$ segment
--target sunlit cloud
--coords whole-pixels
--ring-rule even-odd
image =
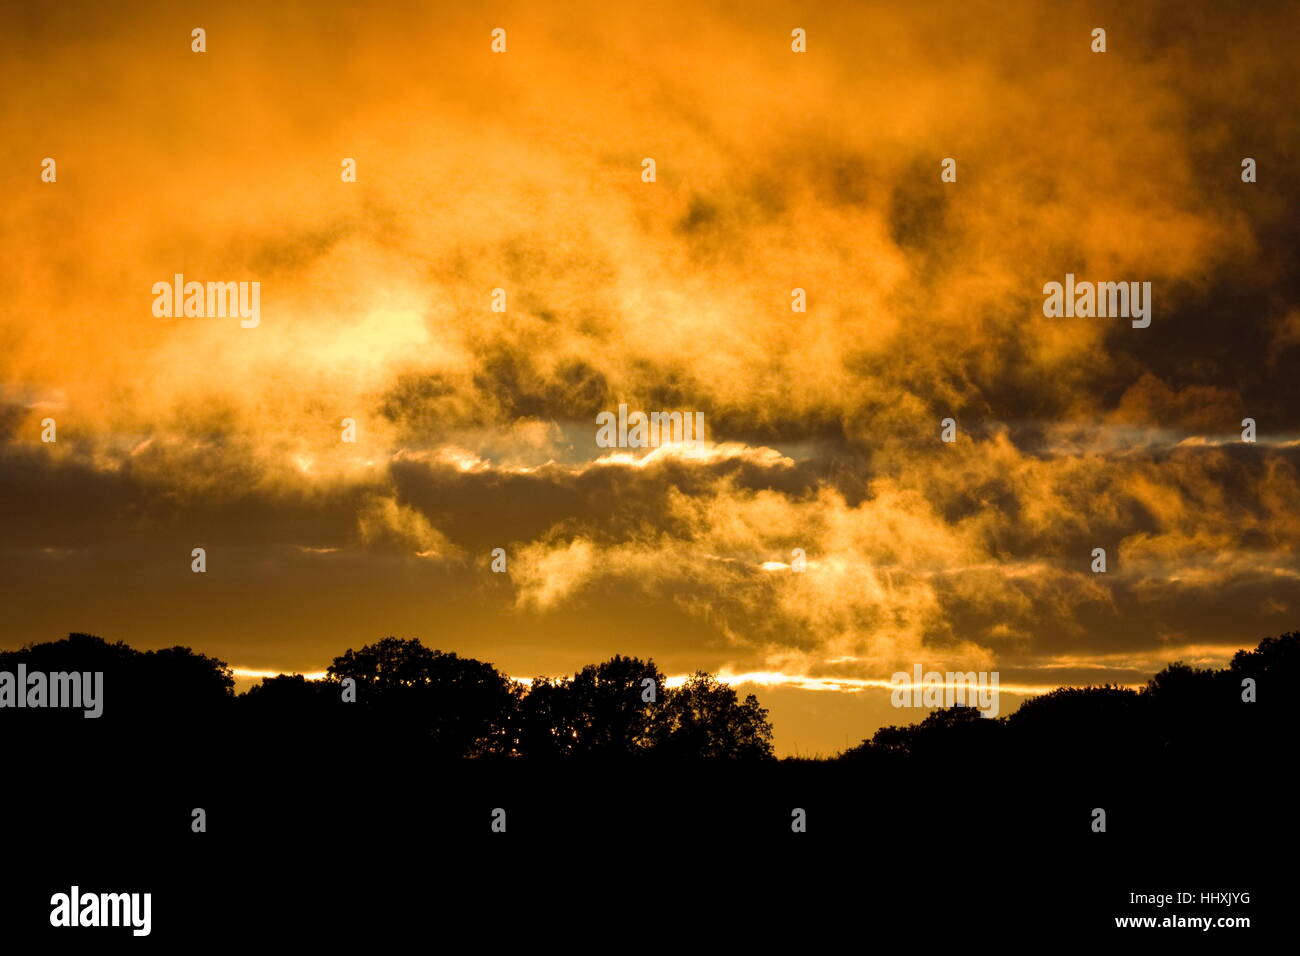
[[[429,2],[386,11],[303,1],[246,21],[196,69],[163,3],[97,13],[110,35],[9,16],[0,88],[42,93],[0,98],[9,181],[0,242],[11,275],[0,316],[0,579],[10,583],[12,642],[86,628],[145,647],[185,642],[238,663],[244,680],[278,666],[314,669],[344,649],[397,632],[524,674],[561,674],[616,652],[654,656],[674,676],[704,668],[762,688],[859,692],[920,661],[941,670],[1006,670],[1024,692],[1106,672],[1130,684],[1173,660],[1212,661],[1294,625],[1300,602],[1300,313],[1294,206],[1281,186],[1299,130],[1283,91],[1300,88],[1300,65],[1277,37],[1295,35],[1294,8],[1234,10],[1161,3],[1111,11],[1110,36],[1161,39],[1090,55],[1091,14],[1050,2],[927,9],[901,4],[639,6],[503,4],[512,53],[491,57],[478,11]],[[1153,324],[1043,316],[1042,284],[1068,274],[1152,282]],[[261,323],[151,315],[151,283],[174,276],[262,283]],[[597,446],[595,416],[621,405],[702,413],[707,439],[638,449]],[[201,586],[187,570],[192,547],[207,547],[210,569]],[[809,54],[787,52],[794,14],[809,29]],[[47,150],[60,159],[58,183],[40,183],[36,163]],[[1260,182],[1238,181],[1241,155],[1260,157]],[[328,9],[331,31],[287,34]],[[341,158],[357,158],[358,182],[340,182]],[[957,159],[957,182],[939,180],[941,158]],[[639,180],[645,156],[657,159],[657,182]],[[940,421],[952,417],[957,441],[940,442]],[[57,419],[58,441],[41,441],[44,419]],[[806,291],[807,312],[791,312],[793,289]],[[1091,570],[1093,548],[1106,550],[1106,573]]]

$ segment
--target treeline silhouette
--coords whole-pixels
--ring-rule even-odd
[[[1225,761],[1243,761],[1249,756],[1276,763],[1292,745],[1300,723],[1291,692],[1300,676],[1300,633],[1294,632],[1264,639],[1253,651],[1238,651],[1225,669],[1198,669],[1179,662],[1167,666],[1138,690],[1115,686],[1064,687],[1027,700],[1013,713],[992,720],[972,708],[959,706],[934,711],[916,725],[881,727],[872,737],[840,755],[840,760],[883,772],[903,768],[979,766],[986,772],[991,767],[1032,767],[1036,772],[1063,775],[1081,770],[1153,771],[1161,767],[1221,768]]]
[[[734,689],[702,671],[671,689],[653,661],[621,656],[583,668],[571,677],[514,682],[487,663],[391,636],[336,657],[321,681],[294,675],[272,676],[237,696],[228,664],[184,647],[144,652],[83,633],[0,653],[0,670],[14,672],[22,662],[30,672],[103,671],[104,712],[100,719],[84,719],[80,710],[6,709],[0,727],[14,741],[57,748],[72,739],[110,745],[126,732],[133,748],[179,748],[194,744],[237,746],[244,751],[399,752],[432,758],[617,759],[640,757],[766,761],[773,758],[772,729],[767,712],[752,694],[742,699]],[[1300,728],[1290,692],[1300,674],[1300,632],[1264,639],[1255,650],[1238,652],[1224,669],[1197,669],[1179,662],[1166,667],[1138,691],[1114,686],[1065,687],[1026,701],[1013,714],[991,720],[963,706],[934,711],[917,724],[885,727],[834,761],[883,773],[930,768],[941,774],[1006,766],[1067,773],[1082,766],[1128,769],[1197,764],[1211,758],[1279,760]],[[355,684],[354,702],[344,701],[349,682]]]
[[[327,900],[342,900],[332,882],[351,872],[353,889],[376,881],[385,894],[414,861],[433,861],[471,886],[549,884],[560,856],[581,871],[565,891],[568,902],[652,857],[673,868],[672,887],[683,870],[712,875],[742,848],[763,848],[742,871],[760,877],[776,851],[792,872],[841,868],[855,854],[899,886],[926,886],[941,875],[960,897],[997,863],[1026,868],[1015,906],[1052,916],[1069,900],[1091,916],[1112,911],[1135,887],[1254,888],[1263,860],[1294,858],[1298,822],[1287,812],[1297,719],[1292,690],[1300,668],[1300,634],[1289,633],[1239,653],[1221,670],[1169,665],[1141,688],[1069,687],[1029,700],[1009,716],[988,719],[965,707],[936,711],[914,725],[886,727],[834,759],[772,759],[772,726],[758,702],[702,673],[672,689],[652,662],[619,656],[565,678],[516,683],[486,663],[391,637],[337,656],[322,681],[279,675],[237,695],[228,665],[184,647],[143,652],[83,634],[0,654],[1,671],[104,671],[104,716],[86,720],[78,710],[0,710],[0,747],[18,788],[0,816],[17,859],[49,860],[38,904],[80,872],[83,885],[124,886],[121,867],[138,866],[143,888],[180,887],[158,916],[208,913],[194,887],[243,907],[280,906],[288,871]],[[508,815],[510,839],[489,829],[498,807]],[[194,808],[207,812],[207,833],[191,831]],[[1107,832],[1092,829],[1097,809],[1106,812]],[[1246,679],[1255,681],[1256,702],[1242,700]],[[356,702],[342,700],[348,679],[356,683]]]
[[[293,674],[272,677],[235,696],[232,669],[224,662],[183,647],[143,652],[87,634],[71,634],[67,639],[0,653],[0,670],[15,672],[21,662],[29,672],[103,672],[103,716],[85,720],[81,710],[16,709],[5,712],[3,727],[31,742],[55,745],[71,731],[77,740],[107,738],[129,729],[134,746],[178,747],[199,740],[266,752],[287,748],[325,752],[386,751],[431,758],[510,757],[543,760],[570,758],[772,759],[772,725],[754,695],[743,697],[708,673],[697,672],[680,687],[669,688],[654,661],[621,656],[585,667],[569,678],[538,678],[529,684],[509,679],[489,663],[426,647],[419,641],[389,637],[336,657],[320,681]]]

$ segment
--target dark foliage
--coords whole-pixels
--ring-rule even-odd
[[[896,768],[906,765],[980,766],[985,774],[1025,767],[1065,775],[1083,768],[1105,766],[1118,770],[1157,770],[1162,766],[1190,767],[1207,760],[1231,760],[1244,767],[1250,759],[1268,760],[1271,749],[1297,731],[1297,715],[1287,702],[1300,674],[1300,632],[1265,639],[1254,651],[1239,651],[1225,670],[1198,669],[1179,662],[1169,665],[1139,690],[1110,686],[1059,689],[1025,701],[1012,715],[993,719],[982,718],[975,709],[959,707],[934,712],[917,725],[882,727],[869,739],[840,755],[840,760]],[[1247,701],[1247,680],[1253,681],[1255,701]]]

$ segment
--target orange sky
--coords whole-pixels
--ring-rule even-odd
[[[0,418],[0,647],[85,631],[143,648],[183,643],[245,669],[319,670],[343,650],[393,634],[491,661],[511,675],[561,674],[616,653],[651,656],[671,675],[699,669],[871,682],[911,668],[999,670],[1006,685],[1139,681],[1177,657],[1209,664],[1295,625],[1300,599],[1300,402],[1296,191],[1296,6],[975,4],[496,4],[486,13],[439,3],[66,5],[1,13]],[[913,713],[893,711],[883,692],[802,689],[759,690],[773,709],[779,751],[831,751]],[[618,455],[595,445],[595,414],[618,407],[704,412],[707,444]],[[1065,277],[1152,282],[1153,323],[1042,316],[1042,285]],[[151,286],[178,273],[199,281],[260,281],[262,320],[153,316]],[[489,571],[492,548],[508,550],[509,575]],[[1244,416],[1258,420],[1258,443],[1238,442]],[[190,573],[191,548],[208,549],[208,572]],[[1092,548],[1107,549],[1108,574],[1089,572]],[[1258,160],[1259,182],[1240,182],[1244,156]],[[957,420],[957,442],[939,442],[940,419]],[[792,28],[807,30],[808,53],[790,52]],[[507,29],[507,53],[490,52],[492,28]],[[356,158],[358,182],[340,182],[342,158]],[[192,28],[207,30],[207,53],[190,52]],[[940,182],[942,158],[957,159],[957,182]],[[1089,50],[1096,26],[1108,29],[1108,52]],[[789,311],[794,287],[807,290],[808,312]],[[357,443],[340,442],[341,419],[357,421]],[[57,183],[40,181],[45,156],[57,159]],[[40,442],[44,418],[57,420],[58,442]],[[657,160],[657,182],[641,182],[642,158]],[[492,289],[507,290],[507,312],[490,311]],[[789,571],[793,548],[807,552],[806,572]]]

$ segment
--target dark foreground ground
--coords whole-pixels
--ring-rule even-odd
[[[1248,766],[1232,753],[1207,754],[1199,764],[1042,773],[1031,767],[922,766],[886,773],[845,764],[784,762],[753,767],[731,765],[454,763],[418,765],[396,753],[230,752],[197,737],[191,747],[151,753],[124,744],[51,753],[10,740],[4,749],[0,950],[7,952],[193,951],[237,945],[292,951],[371,952],[537,947],[599,952],[684,946],[729,951],[796,940],[801,952],[905,942],[907,951],[1047,951],[1084,939],[1164,949],[1246,950],[1295,938],[1296,829],[1286,771],[1292,753]],[[76,883],[84,891],[153,893],[151,936],[135,939],[128,929],[51,928],[50,897]],[[1115,916],[1250,917],[1251,928],[1116,928]],[[1129,894],[1193,894],[1193,904],[1134,905]],[[1203,903],[1201,893],[1247,893],[1250,903]],[[206,809],[207,833],[191,832],[191,810]],[[807,833],[791,832],[792,809],[806,810]],[[506,833],[491,832],[493,808],[506,810]],[[1107,832],[1091,831],[1095,807],[1106,809]]]

